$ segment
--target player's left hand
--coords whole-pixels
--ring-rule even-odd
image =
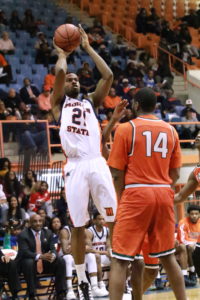
[[[80,23],[79,25],[78,25],[81,36],[81,43],[83,48],[86,49],[87,49],[90,45],[89,41],[88,36],[82,27]]]
[[[123,100],[115,107],[112,117],[115,122],[119,121],[125,114],[127,105],[128,105],[128,101],[127,100]]]

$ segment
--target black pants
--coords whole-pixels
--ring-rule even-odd
[[[200,278],[200,247],[196,247],[193,253],[193,261],[195,269],[196,272],[199,278]]]
[[[0,276],[3,277],[7,278],[10,291],[11,291],[12,295],[16,295],[17,293],[21,288],[20,282],[17,269],[17,265],[15,260],[11,260],[10,262],[6,264],[7,263],[0,262]]]
[[[59,294],[67,290],[66,283],[66,269],[65,262],[62,257],[57,257],[53,263],[50,263],[46,261],[43,261],[43,273],[46,274],[53,274],[55,277],[55,285],[56,293]],[[33,296],[35,295],[36,285],[36,273],[37,275],[36,266],[36,262],[35,260],[30,258],[31,259],[23,259],[21,262],[21,268],[24,275],[24,277],[27,283],[27,287],[29,296]]]

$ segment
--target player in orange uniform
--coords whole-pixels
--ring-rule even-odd
[[[140,252],[144,240],[145,234],[148,234],[150,249],[150,256],[155,257],[159,257],[166,271],[177,300],[186,300],[183,277],[174,255],[174,212],[173,203],[174,193],[170,185],[174,185],[179,176],[179,171],[181,164],[181,156],[180,147],[177,134],[174,128],[163,121],[158,119],[153,113],[155,109],[156,101],[156,97],[153,91],[149,88],[143,88],[135,95],[134,108],[137,113],[138,117],[130,122],[119,125],[116,131],[114,142],[108,162],[111,168],[114,180],[117,195],[120,200],[117,215],[113,238],[113,259],[110,278],[110,300],[120,300],[122,299],[127,267],[129,261],[133,261],[136,254]],[[142,289],[135,299],[142,300]]]
[[[200,165],[196,165],[198,166],[193,170],[189,176],[187,184],[180,190],[178,194],[175,195],[175,199],[174,200],[175,204],[178,204],[184,202],[190,194],[192,194],[197,188],[200,183]],[[198,276],[200,279],[200,234],[197,240],[196,247],[193,253],[193,262]],[[200,132],[196,138],[195,144],[199,151],[200,151]]]

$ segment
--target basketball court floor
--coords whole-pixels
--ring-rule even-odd
[[[166,292],[156,292],[158,293],[151,292],[145,295],[144,295],[143,299],[146,300],[175,300],[175,298],[172,292],[170,291]],[[188,300],[200,300],[200,285],[196,288],[187,289],[186,293],[187,293]],[[123,300],[131,300],[131,295],[125,294],[123,298]],[[103,300],[108,299],[110,298],[98,298],[98,300]]]

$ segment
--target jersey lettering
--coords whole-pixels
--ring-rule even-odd
[[[167,133],[163,132],[160,132],[153,147],[153,152],[156,152],[161,153],[161,157],[164,158],[168,157],[167,156],[168,151],[167,146]],[[145,131],[141,134],[146,137],[146,155],[147,157],[151,157],[152,155],[152,132],[150,131]]]

